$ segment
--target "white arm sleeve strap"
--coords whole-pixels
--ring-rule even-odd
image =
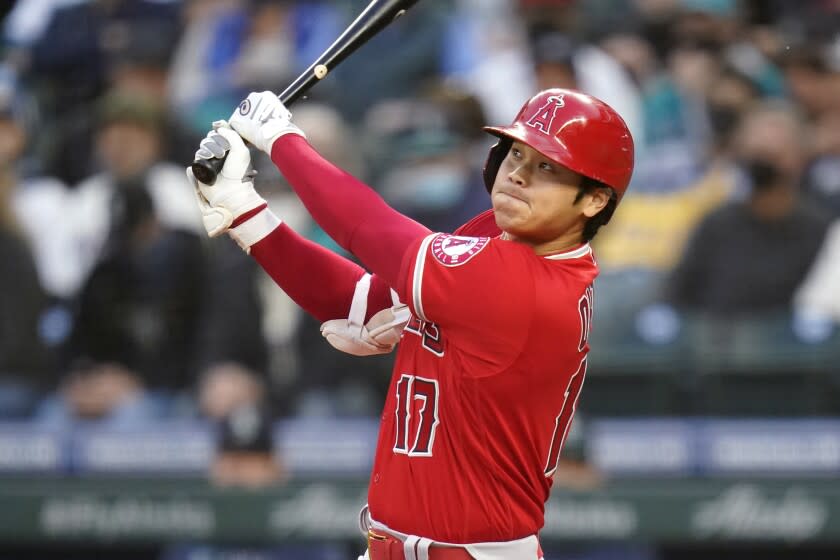
[[[350,326],[361,328],[364,323],[364,319],[367,312],[367,303],[371,280],[371,275],[366,273],[357,282],[348,316],[348,322]]]

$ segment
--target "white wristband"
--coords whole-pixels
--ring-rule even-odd
[[[267,207],[238,226],[227,230],[230,236],[246,253],[250,253],[250,247],[264,238],[277,228],[283,222]]]

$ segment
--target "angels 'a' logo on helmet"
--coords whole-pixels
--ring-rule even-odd
[[[490,240],[488,237],[474,237],[456,236],[444,234],[440,234],[435,237],[431,244],[432,253],[435,259],[446,266],[457,266],[465,263],[479,252],[487,245]]]
[[[547,135],[550,134],[551,127],[559,109],[565,106],[564,98],[564,94],[549,96],[544,105],[526,121],[526,124],[542,132]]]

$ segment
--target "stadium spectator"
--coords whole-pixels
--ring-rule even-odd
[[[202,417],[219,423],[233,413],[236,409],[244,407],[264,407],[266,399],[266,392],[264,384],[256,373],[234,362],[215,364],[203,372],[199,380],[198,393],[198,399],[199,411]]]
[[[163,144],[162,129],[164,115],[158,106],[141,96],[133,96],[122,93],[111,93],[100,100],[97,112],[97,128],[95,148],[100,170],[77,185],[70,200],[67,218],[73,222],[74,244],[77,252],[73,255],[75,288],[79,288],[104,250],[110,233],[123,226],[115,222],[121,217],[134,218],[114,213],[121,210],[120,197],[127,195],[132,203],[145,204],[149,213],[165,227],[190,232],[198,232],[201,227],[200,216],[193,208],[194,202],[181,168],[163,160]],[[147,195],[150,200],[142,200]]]
[[[213,484],[224,486],[236,486],[254,489],[281,483],[286,479],[286,472],[278,460],[274,451],[272,427],[269,414],[255,405],[244,405],[235,408],[221,420],[219,446],[209,474]]]
[[[164,413],[173,394],[192,386],[197,364],[195,359],[207,270],[207,259],[201,239],[192,232],[199,220],[189,193],[185,191],[184,176],[172,165],[161,161],[160,110],[142,99],[116,94],[103,99],[99,115],[96,150],[104,170],[81,183],[67,200],[65,221],[70,221],[74,252],[74,324],[62,358],[73,372],[58,393],[45,404],[40,413],[44,420],[55,421],[91,416],[113,421],[151,417]]]
[[[116,428],[134,428],[141,427],[164,416],[165,407],[162,401],[153,398],[146,392],[138,375],[118,362],[95,362],[80,359],[67,373],[57,391],[43,399],[35,412],[35,420],[42,425],[55,428],[69,428],[79,421],[95,421],[104,426]]]
[[[190,385],[202,300],[202,287],[206,278],[206,258],[200,238],[189,232],[168,227],[156,218],[151,197],[142,181],[121,181],[113,195],[108,238],[78,297],[78,310],[70,351],[72,357],[87,357],[96,361],[117,361],[136,371],[149,387],[183,389]]]
[[[480,170],[484,160],[473,156],[478,145],[484,146],[483,139],[476,141],[472,132],[467,132],[466,127],[472,125],[479,129],[484,119],[477,101],[468,99],[459,100],[460,92],[441,88],[410,101],[395,101],[380,103],[369,112],[367,128],[378,147],[378,168],[386,170],[375,179],[383,198],[399,211],[435,230],[446,231],[452,230],[478,213],[489,208],[486,192],[480,180]],[[459,123],[456,116],[460,110],[472,108],[474,123]]]
[[[134,41],[137,45],[136,33],[155,37],[149,44],[160,47],[160,52],[170,52],[180,28],[176,3],[145,0],[93,0],[85,2],[70,3],[53,10],[44,30],[29,47],[21,67],[28,81],[34,85],[43,115],[40,150],[47,171],[69,184],[75,184],[90,172],[93,154],[91,150],[94,129],[89,117],[98,100],[109,89],[111,57]]]
[[[269,360],[269,348],[265,325],[268,315],[265,311],[266,303],[261,289],[262,275],[251,259],[244,258],[239,248],[232,243],[203,248],[207,254],[207,276],[212,278],[225,277],[227,286],[236,288],[236,294],[229,294],[222,291],[220,286],[202,286],[203,298],[194,355],[196,360],[195,369],[200,372],[221,363],[231,363],[250,370],[263,372],[267,371]]]
[[[749,191],[745,200],[728,203],[709,214],[698,226],[671,278],[668,288],[671,301],[680,307],[725,315],[790,309],[794,292],[804,278],[824,240],[829,220],[821,211],[808,204],[800,195],[800,181],[805,159],[805,138],[803,125],[795,110],[783,106],[763,105],[748,112],[736,136],[735,154],[748,181]]]

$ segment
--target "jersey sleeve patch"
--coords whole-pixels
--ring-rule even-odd
[[[439,234],[432,239],[431,246],[431,252],[433,256],[437,261],[445,266],[452,267],[463,265],[476,255],[487,246],[491,238],[487,237],[473,237],[459,236],[447,234]]]

